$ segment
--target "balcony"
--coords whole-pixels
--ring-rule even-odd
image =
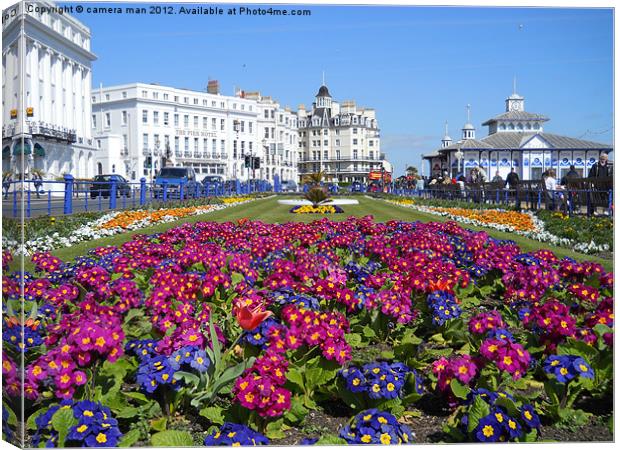
[[[27,122],[29,133],[33,135],[33,137],[40,136],[47,138],[55,139],[62,142],[73,143],[77,142],[76,129],[69,129],[41,122]],[[81,143],[84,141],[80,137]]]

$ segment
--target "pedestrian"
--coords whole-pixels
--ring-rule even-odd
[[[520,181],[518,174],[515,172],[515,168],[513,167],[512,167],[510,172],[507,176],[506,181],[506,185],[511,189],[516,189],[519,181]]]
[[[597,178],[608,177],[612,176],[612,170],[608,162],[608,155],[603,152],[600,156],[598,162],[592,166],[588,174],[588,178]]]
[[[544,173],[543,177],[543,181],[544,185],[547,195],[547,208],[553,210],[555,209],[555,199],[562,203],[562,206],[565,206],[564,201],[564,196],[562,192],[557,192],[563,190],[562,186],[557,183],[556,174],[555,169],[549,169]]]
[[[496,171],[495,176],[492,178],[492,182],[495,183],[503,183],[504,181],[499,172],[500,171]]]
[[[12,176],[10,172],[8,172],[3,175],[2,184],[2,185],[4,192],[4,199],[7,199],[8,197],[9,192],[12,180]]]
[[[576,170],[574,165],[570,165],[569,167],[569,171],[562,178],[560,182],[561,185],[565,186],[568,184],[568,180],[569,180],[573,178],[579,178],[579,174]]]
[[[40,189],[43,185],[42,178],[41,174],[37,172],[34,172],[32,176],[32,180],[34,181],[35,193],[36,191],[37,198],[40,198]]]
[[[593,192],[592,193],[588,192],[589,199],[587,208],[589,216],[593,215],[597,206],[603,205],[605,200],[607,189],[611,189],[612,183],[607,186],[603,183],[601,179],[613,176],[612,169],[609,164],[607,153],[602,152],[599,157],[599,161],[591,167],[588,173],[588,178],[594,182],[590,187]]]

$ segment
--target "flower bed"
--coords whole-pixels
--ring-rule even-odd
[[[290,209],[290,213],[299,214],[325,214],[344,213],[343,209],[338,206],[334,205],[321,205],[317,206],[309,205],[300,205],[294,207]]]
[[[168,223],[187,217],[204,214],[254,200],[254,197],[233,197],[222,199],[222,204],[199,205],[173,208],[163,208],[151,210],[140,210],[116,211],[101,215],[100,217],[81,224],[67,235],[55,232],[36,238],[28,240],[21,246],[18,241],[2,237],[2,247],[17,254],[31,255],[36,252],[48,251],[74,245],[81,242],[103,238],[132,230],[136,230],[162,223]]]
[[[157,235],[137,235],[119,247],[99,247],[69,263],[44,252],[32,256],[36,273],[5,273],[3,279],[4,322],[3,385],[6,407],[3,417],[3,437],[15,432],[15,410],[23,387],[28,434],[33,445],[126,446],[249,445],[271,443],[363,444],[424,442],[440,433],[445,441],[537,441],[556,424],[574,428],[591,423],[593,414],[606,415],[613,384],[613,276],[597,264],[557,258],[546,249],[524,255],[513,242],[493,239],[485,233],[464,230],[454,223],[376,223],[369,217],[335,222],[324,219],[310,223],[268,224],[243,220],[233,223],[203,222],[180,225]],[[442,424],[423,436],[415,425],[429,422],[424,404],[448,411],[430,422]],[[323,416],[325,429],[305,427],[310,414]],[[17,362],[24,351],[25,383],[22,387]],[[25,281],[23,311],[20,302],[20,279]],[[11,267],[11,254],[4,252],[3,268]],[[338,421],[329,411],[349,417]]]
[[[412,199],[388,198],[386,202],[410,208],[425,213],[443,216],[464,224],[494,228],[500,231],[511,232],[539,241],[570,248],[581,253],[590,254],[611,251],[612,245],[590,235],[578,236],[579,232],[569,235],[556,226],[552,226],[532,212],[519,212],[511,210],[494,209],[487,207],[481,209],[450,207],[429,206],[418,204]],[[609,239],[613,233],[608,229]],[[545,211],[542,216],[547,218]],[[590,219],[578,219],[586,221]]]

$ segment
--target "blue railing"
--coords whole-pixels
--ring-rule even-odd
[[[435,189],[431,188],[417,189],[398,188],[394,187],[389,190],[390,194],[406,197],[415,197],[427,199],[438,199],[476,203],[493,204],[504,207],[514,207],[521,209],[539,210],[545,208],[551,210],[561,210],[570,215],[581,213],[592,215],[598,207],[607,210],[609,214],[613,216],[613,189],[603,190],[590,189],[586,190],[566,189],[552,191],[540,189],[532,189],[517,191],[513,189],[496,189],[490,190],[464,189]]]
[[[147,205],[152,202],[176,202],[194,199],[272,192],[278,192],[266,180],[254,180],[243,182],[237,180],[225,182],[203,183],[188,183],[172,184],[164,181],[160,184],[148,183],[144,177],[138,182],[99,181],[77,180],[71,175],[65,175],[63,181],[40,181],[32,180],[3,182],[3,215],[14,218],[21,217],[22,207],[25,218],[46,215],[66,215],[82,212],[90,212],[134,208]],[[280,184],[276,184],[276,189],[280,188]]]

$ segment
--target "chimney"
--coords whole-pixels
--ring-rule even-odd
[[[207,88],[207,92],[210,94],[218,94],[220,93],[219,86],[219,81],[217,80],[209,80],[208,83]]]

